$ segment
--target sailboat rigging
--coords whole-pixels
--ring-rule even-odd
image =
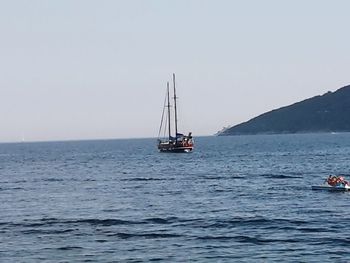
[[[171,114],[170,93],[169,82],[167,82],[167,92],[164,104],[163,110],[159,132],[158,137],[158,143],[157,147],[160,152],[192,152],[194,145],[191,131],[187,136],[178,132],[178,127],[177,104],[176,87],[175,78],[175,74],[173,74],[173,90],[174,98],[173,96],[174,104],[174,125],[175,135],[173,138],[171,131],[172,131],[171,126]],[[162,129],[164,129],[164,134],[162,139],[161,136]],[[167,107],[167,114],[164,112]]]

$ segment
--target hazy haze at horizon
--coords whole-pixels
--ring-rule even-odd
[[[152,0],[98,1],[81,0],[73,1],[14,1],[0,2],[0,104],[1,142],[19,141],[24,137],[26,141],[147,137],[157,136],[167,81],[171,80],[171,73],[176,72],[178,86],[180,131],[185,132],[192,131],[194,135],[210,135],[225,126],[243,122],[264,112],[337,89],[349,84],[348,70],[350,66],[348,26],[350,22],[348,15],[350,2],[344,0],[328,1],[279,1],[275,0],[259,1]]]

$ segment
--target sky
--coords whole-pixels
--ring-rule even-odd
[[[172,73],[176,73],[179,114],[179,131],[185,133],[192,131],[194,136],[211,135],[225,126],[239,124],[267,111],[291,104],[304,99],[336,90],[350,83],[350,37],[349,33],[350,17],[350,1],[342,0],[184,0],[61,0],[57,1],[51,0],[0,0],[0,142],[73,140],[157,137],[167,82],[171,81]]]

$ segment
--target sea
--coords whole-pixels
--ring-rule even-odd
[[[195,150],[191,153],[159,153],[156,148],[156,139],[134,139],[0,144],[0,262],[282,262],[350,262],[350,192],[313,191],[310,186],[323,184],[325,178],[332,174],[342,175],[350,180],[350,133],[267,135],[211,137],[195,137]]]

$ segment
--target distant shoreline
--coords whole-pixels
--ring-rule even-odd
[[[234,133],[226,134],[224,133],[216,135],[214,135],[219,137],[229,136],[245,136],[264,135],[283,135],[302,134],[335,134],[341,134],[350,133],[350,131],[311,131],[313,132],[305,131],[301,131],[299,132],[269,132],[263,133],[265,132],[257,133]]]

